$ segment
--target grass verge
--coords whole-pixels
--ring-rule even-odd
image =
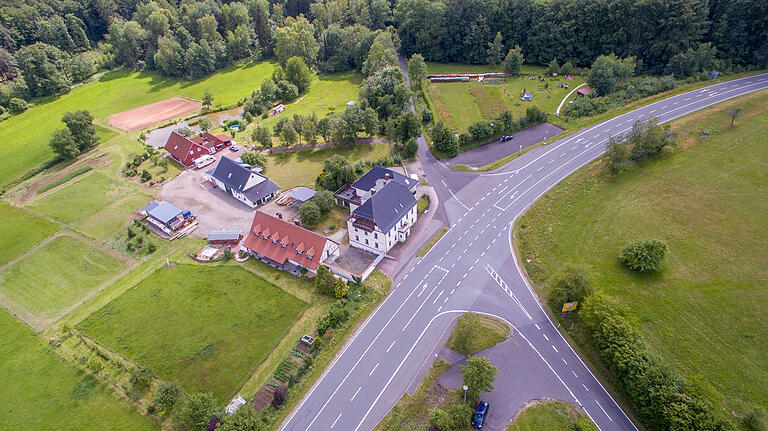
[[[631,308],[649,347],[690,379],[705,382],[727,411],[742,414],[768,404],[768,389],[750,382],[768,378],[767,344],[755,341],[768,338],[767,321],[762,311],[768,304],[765,285],[768,275],[764,264],[768,256],[759,239],[768,237],[768,226],[763,221],[768,205],[763,197],[768,175],[763,167],[768,161],[764,148],[768,131],[768,91],[762,91],[715,105],[674,121],[671,125],[679,134],[680,147],[658,159],[636,167],[615,178],[606,177],[599,161],[582,168],[539,200],[517,225],[522,259],[540,294],[546,296],[545,281],[566,263],[589,266],[595,285]],[[615,258],[619,250],[632,240],[658,238],[668,244],[670,252],[662,273],[642,276],[625,270]],[[741,106],[743,115],[731,128],[727,111]],[[586,343],[584,335],[575,330],[570,333],[581,346]]]
[[[454,330],[446,343],[447,347],[466,356],[480,351],[496,345],[503,341],[509,337],[511,328],[504,322],[491,316],[481,315],[477,315],[480,325],[474,333],[471,339],[471,344],[468,349],[464,350],[456,344],[457,332]]]
[[[552,430],[571,430],[588,431],[592,430],[597,431],[597,428],[592,421],[573,405],[568,403],[556,401],[544,401],[533,403],[523,410],[513,421],[506,430],[509,431],[529,431]]]
[[[448,229],[447,227],[442,227],[424,246],[418,253],[417,251],[416,257],[420,257],[424,255],[444,236]]]

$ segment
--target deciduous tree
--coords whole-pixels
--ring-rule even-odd
[[[469,387],[467,394],[468,399],[475,401],[484,393],[493,390],[493,382],[498,369],[492,365],[488,359],[484,357],[471,357],[467,359],[467,366],[461,366],[464,385]]]

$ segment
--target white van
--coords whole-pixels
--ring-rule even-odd
[[[208,155],[204,155],[194,160],[195,166],[199,169],[211,164],[216,160],[214,156]]]

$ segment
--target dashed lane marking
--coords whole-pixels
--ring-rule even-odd
[[[379,365],[379,363],[376,363],[376,364],[373,368],[369,374],[369,377],[372,376],[372,375],[378,367]]]
[[[578,378],[578,375],[574,372],[576,371],[571,370],[573,375],[577,378]]]
[[[362,387],[358,387],[357,391],[355,393],[350,400],[350,402],[354,400],[358,393],[360,392],[361,388]]]
[[[603,408],[600,404],[599,401],[595,400],[595,401],[600,408],[608,419],[611,421],[613,421],[612,419]]]
[[[582,385],[587,392],[589,392],[589,389],[585,386],[587,385],[583,384]]]
[[[563,358],[561,358],[565,365],[568,365],[567,361]]]
[[[331,426],[331,428],[333,428],[339,420],[342,415],[342,413],[339,413],[339,414]]]
[[[552,346],[551,346],[556,353],[560,353],[559,352],[553,344]]]
[[[542,334],[543,337],[548,341],[549,341],[549,339],[546,334]]]
[[[387,348],[386,352],[389,353],[389,352],[394,345],[395,345],[396,341],[397,340],[393,340],[393,341],[389,347]]]

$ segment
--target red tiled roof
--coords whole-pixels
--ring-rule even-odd
[[[216,134],[218,135],[213,135],[221,141],[225,143],[231,142],[232,139],[230,135],[226,134]]]
[[[207,149],[191,140],[178,133],[173,131],[169,137],[167,142],[165,148],[172,156],[175,159],[185,166],[191,166],[194,164],[194,160],[204,155],[209,153]]]
[[[325,248],[327,238],[289,222],[270,216],[258,210],[254,215],[251,230],[243,242],[243,246],[276,262],[283,263],[289,259],[315,271],[323,258],[316,253],[321,253]],[[269,239],[264,239],[265,234]],[[275,239],[276,243],[271,240]]]

